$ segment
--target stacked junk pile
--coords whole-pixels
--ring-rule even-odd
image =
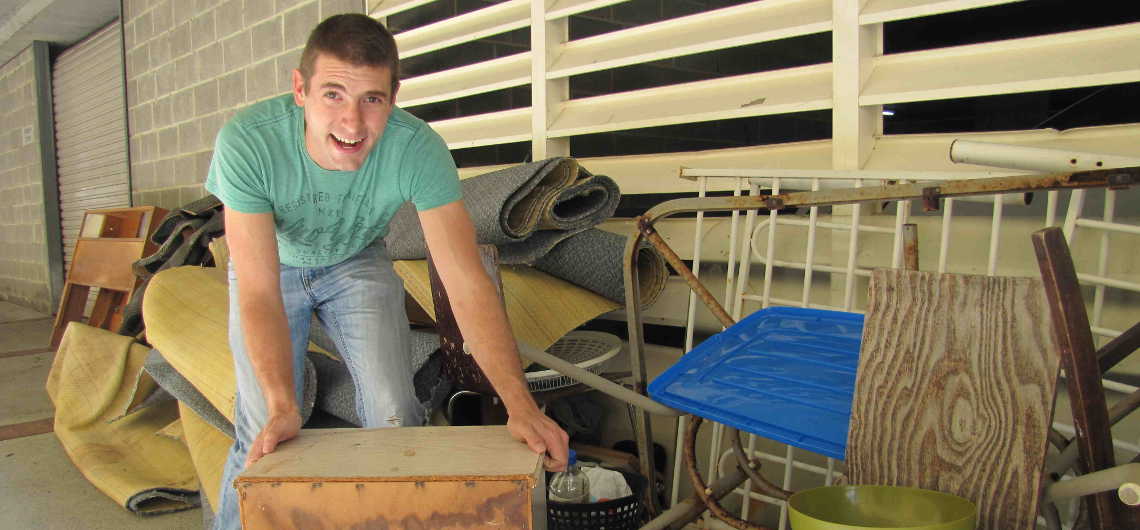
[[[70,323],[63,335],[47,385],[56,407],[55,431],[73,462],[96,487],[136,514],[156,514],[189,508],[205,502],[216,505],[224,461],[233,436],[234,373],[227,336],[228,304],[223,215],[220,203],[212,195],[169,214],[150,237],[159,249],[133,265],[140,282],[123,311],[122,324],[114,332],[76,322]],[[627,237],[594,228],[615,212],[621,194],[612,178],[591,174],[571,158],[552,158],[463,180],[464,201],[476,226],[479,242],[496,245],[508,316],[519,343],[556,353],[555,343],[586,322],[625,304],[621,260]],[[414,210],[407,204],[392,220],[386,246],[405,285],[413,331],[412,352],[416,394],[429,411],[438,410],[453,388],[441,372],[438,335],[429,327],[434,313],[422,234]],[[356,389],[332,342],[314,322],[303,384],[303,418],[317,409],[351,424],[361,425],[353,405]],[[644,305],[650,305],[663,290],[668,273],[665,261],[648,245],[640,251],[640,292]]]

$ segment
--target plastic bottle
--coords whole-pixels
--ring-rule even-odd
[[[575,450],[570,450],[568,464],[565,471],[556,472],[550,479],[548,499],[553,502],[566,503],[586,503],[589,499],[589,484],[587,476],[582,471],[580,465],[577,461]]]

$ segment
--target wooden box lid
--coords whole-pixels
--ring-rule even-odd
[[[250,466],[237,478],[237,482],[280,482],[321,480],[326,481],[382,482],[411,481],[527,480],[533,482],[542,465],[542,457],[511,437],[505,426],[465,426],[461,427],[418,427],[359,429],[305,429],[294,439],[280,445],[277,450]]]

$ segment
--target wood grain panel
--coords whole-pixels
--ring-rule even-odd
[[[979,507],[978,529],[1033,528],[1060,358],[1050,329],[1048,309],[1040,280],[1024,278],[998,278],[878,269],[873,272],[848,442],[847,459],[851,483],[913,486],[953,493],[974,501]]]

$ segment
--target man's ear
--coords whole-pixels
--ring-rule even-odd
[[[293,96],[296,105],[303,107],[306,93],[305,86],[306,82],[301,72],[297,69],[293,69],[292,72]]]
[[[396,105],[397,97],[398,92],[400,87],[400,83],[397,79],[392,85],[392,93],[390,99],[392,106]]]

